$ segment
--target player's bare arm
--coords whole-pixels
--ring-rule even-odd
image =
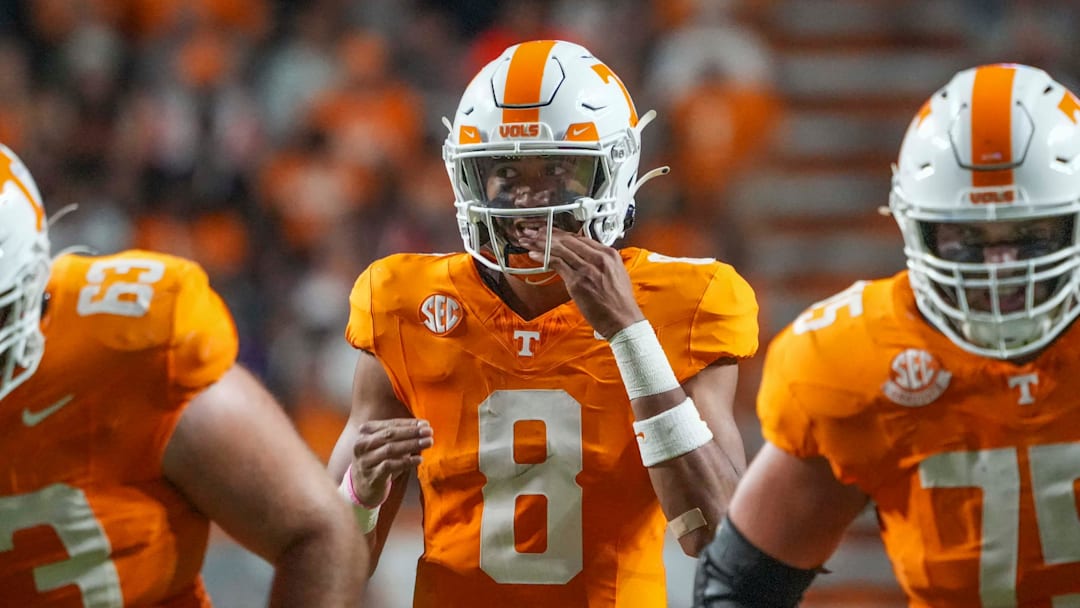
[[[676,385],[655,394],[631,395],[631,406],[637,421],[648,420],[690,402],[712,433],[712,439],[680,455],[649,465],[650,477],[663,509],[685,553],[696,556],[712,539],[745,464],[745,453],[733,416],[733,399],[738,376],[737,367],[731,359],[720,361],[701,372],[682,386]],[[580,235],[554,229],[551,234],[550,265],[562,278],[572,298],[597,333],[610,340],[622,331],[642,321],[645,317],[634,299],[630,278],[618,250]],[[532,249],[530,256],[542,262],[547,231],[532,230],[527,233],[524,244]]]
[[[703,553],[699,566],[695,602],[697,608],[755,608],[796,606],[803,593],[827,559],[836,550],[847,527],[867,504],[869,498],[857,488],[837,482],[825,458],[801,459],[766,442],[747,471],[732,502],[722,531]],[[801,497],[798,501],[783,500],[787,494]]]
[[[328,467],[332,480],[342,480],[342,485],[353,484],[348,488],[359,504],[353,504],[362,525],[372,528],[366,536],[372,552],[369,572],[373,572],[390,528],[403,499],[409,476],[421,462],[420,452],[433,444],[432,428],[427,421],[415,419],[396,396],[389,378],[378,359],[366,351],[360,351],[354,375],[353,399],[350,416],[334,448]],[[351,478],[345,478],[347,470]]]
[[[352,574],[367,567],[368,551],[347,508],[313,454],[296,435],[289,420],[270,394],[244,369],[235,365],[217,382],[191,400],[176,427],[165,452],[162,465],[165,476],[201,511],[239,542],[274,565],[276,569],[270,606],[356,606],[365,580]]]
[[[741,482],[741,489],[730,505],[729,517],[736,527],[747,539],[764,552],[794,567],[808,569],[821,567],[834,551],[847,527],[867,504],[869,498],[855,486],[842,484],[835,479],[827,461],[822,458],[800,459],[766,442]],[[796,492],[802,499],[794,504],[778,495],[777,487]]]

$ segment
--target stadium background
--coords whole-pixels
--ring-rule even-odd
[[[78,244],[103,253],[139,246],[190,256],[202,263],[234,312],[241,336],[241,361],[267,380],[315,451],[325,458],[346,415],[354,355],[342,337],[351,281],[374,258],[391,252],[461,250],[439,147],[446,133],[439,119],[454,112],[460,92],[476,70],[510,43],[540,37],[580,41],[615,70],[633,94],[639,110],[657,109],[660,119],[646,130],[642,169],[670,163],[672,175],[649,184],[638,198],[639,219],[627,242],[677,256],[715,256],[735,265],[753,283],[762,304],[762,337],[765,341],[807,305],[860,279],[888,275],[902,268],[899,236],[891,219],[876,212],[887,201],[889,169],[907,122],[928,95],[957,70],[982,62],[1013,61],[1040,66],[1075,90],[1080,69],[1080,5],[1071,0],[354,0],[5,0],[0,3],[0,140],[21,155],[38,180],[51,214],[75,202],[79,208],[53,225],[54,252]],[[806,606],[903,606],[867,514],[851,532]],[[264,602],[270,568],[217,533],[204,571],[211,591],[221,608],[256,606]],[[414,487],[370,590],[370,607],[408,606],[413,569],[421,547]],[[745,365],[738,400],[739,418],[751,455],[761,442],[752,413],[760,359]],[[693,563],[669,546],[672,607],[687,606]]]

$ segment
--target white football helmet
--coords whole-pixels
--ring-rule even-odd
[[[15,154],[5,146],[0,145],[0,400],[7,395],[36,371],[44,351],[44,338],[40,328],[42,301],[50,270],[50,257],[46,218],[38,189],[30,173]]]
[[[960,71],[924,104],[907,129],[893,173],[890,207],[903,235],[910,279],[921,314],[955,343],[971,353],[1002,359],[1015,359],[1042,349],[1064,331],[1080,312],[1080,288],[1078,240],[1080,201],[1080,104],[1074,94],[1039,69],[1017,64],[995,64]],[[1064,237],[1052,247],[1032,248],[1018,260],[988,263],[980,254],[977,260],[949,261],[935,254],[932,241],[936,224],[1035,220],[1041,218],[1058,218]],[[971,293],[989,293],[989,311],[971,306]],[[1002,311],[1003,298],[1023,299],[1023,305]]]
[[[541,263],[529,259],[524,249],[515,243],[515,232],[522,225],[551,232],[552,226],[586,235],[608,246],[622,236],[633,220],[635,191],[646,181],[669,170],[662,166],[639,179],[640,133],[656,114],[652,110],[639,118],[629,93],[612,70],[579,45],[562,41],[540,40],[513,45],[482,69],[466,88],[452,124],[443,119],[450,132],[444,144],[444,159],[454,192],[457,221],[465,249],[487,267],[511,274],[549,274],[550,248]],[[516,176],[525,175],[529,163],[545,163],[541,169],[530,169],[543,183],[516,187]]]

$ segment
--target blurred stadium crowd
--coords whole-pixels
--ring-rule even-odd
[[[202,263],[234,312],[241,336],[241,360],[269,381],[323,456],[340,428],[339,412],[347,407],[354,358],[342,337],[352,280],[375,257],[398,251],[461,250],[440,148],[446,132],[440,117],[452,114],[468,77],[512,42],[550,36],[581,42],[618,71],[643,109],[657,107],[663,120],[647,135],[645,168],[665,161],[678,167],[679,179],[650,190],[634,240],[673,255],[718,255],[719,240],[710,230],[724,183],[778,114],[766,44],[751,29],[732,30],[709,55],[702,55],[696,30],[711,15],[696,13],[694,1],[580,2],[466,0],[441,2],[383,0],[290,2],[266,0],[29,0],[7,8],[0,45],[0,139],[19,153],[37,176],[51,214],[74,202],[79,208],[53,226],[54,250],[78,244],[103,253],[134,246],[182,254]],[[743,12],[718,3],[713,15],[718,25]],[[726,98],[733,115],[716,115],[716,98]]]
[[[320,457],[326,457],[347,413],[355,355],[342,337],[353,279],[374,258],[402,250],[425,252],[461,250],[440,148],[446,132],[440,117],[452,114],[468,78],[509,44],[533,38],[560,38],[584,44],[621,76],[640,110],[657,109],[660,119],[646,131],[642,169],[670,163],[673,175],[652,183],[638,196],[638,222],[628,242],[676,256],[709,256],[733,263],[756,287],[763,307],[763,343],[805,305],[845,286],[853,275],[884,276],[903,266],[895,225],[873,212],[888,199],[888,167],[908,118],[928,92],[957,70],[983,61],[1018,61],[1042,67],[1075,89],[1080,68],[1076,36],[1080,10],[1072,0],[1023,1],[987,0],[514,0],[9,0],[0,4],[0,139],[20,155],[37,178],[50,213],[78,204],[51,228],[55,251],[78,245],[104,253],[135,246],[186,255],[202,263],[235,315],[241,338],[241,361],[267,380]],[[752,418],[753,367],[743,377],[741,407]],[[830,267],[839,269],[825,280],[800,270],[803,264]],[[886,254],[875,257],[872,243],[848,240],[860,236],[884,244]],[[860,190],[862,172],[872,186]]]

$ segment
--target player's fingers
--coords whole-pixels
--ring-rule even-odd
[[[392,418],[388,419],[370,420],[360,425],[358,428],[372,430],[386,427],[390,427],[402,429],[419,429],[426,428],[430,429],[430,423],[426,419],[406,418]]]
[[[424,437],[391,442],[379,445],[368,443],[358,443],[354,451],[354,460],[363,468],[374,466],[381,462],[406,457],[410,455],[418,454],[432,445],[434,441],[429,437]]]
[[[367,450],[390,442],[405,440],[417,437],[431,437],[433,432],[428,421],[417,421],[420,423],[404,423],[399,419],[394,420],[387,420],[367,421],[358,427],[357,438],[357,444],[363,443]]]
[[[553,247],[557,247],[561,251],[566,251],[570,252],[590,265],[597,266],[602,262],[605,254],[610,248],[586,236],[557,229],[552,232]]]
[[[619,250],[613,247],[607,246],[586,236],[574,233],[567,233],[559,231],[562,233],[556,237],[558,245],[573,253],[585,262],[589,268],[597,269],[602,273],[619,272],[624,266]]]
[[[421,437],[419,438],[402,440],[389,443],[378,448],[372,453],[374,457],[385,460],[390,460],[405,457],[412,454],[418,454],[423,450],[429,448],[434,443],[431,437]]]
[[[553,237],[551,241],[551,256],[564,260],[570,267],[576,270],[585,267],[595,265],[586,255],[582,255],[582,252],[572,247],[568,246],[568,241],[573,240],[573,237]]]
[[[549,268],[555,271],[564,277],[564,278],[573,272],[573,268],[563,259],[553,255],[548,261]],[[544,262],[544,252],[531,251],[528,255],[533,260],[542,263]]]
[[[416,468],[422,461],[422,456],[417,453],[406,453],[400,456],[391,458],[381,457],[371,452],[356,459],[355,465],[358,471],[358,478],[365,487],[375,486],[386,480],[389,476],[398,474]]]
[[[403,458],[384,461],[367,470],[370,474],[370,485],[374,485],[380,481],[384,481],[390,478],[415,469],[422,461],[422,457],[418,455],[411,455]]]
[[[553,264],[556,259],[561,260],[571,270],[577,270],[589,264],[588,260],[583,258],[575,249],[568,247],[566,241],[575,239],[574,235],[561,231],[553,230],[550,241],[550,256]],[[535,250],[530,253],[530,258],[543,262],[543,253],[548,246],[547,231],[529,230],[525,232],[536,246]],[[539,257],[531,255],[539,252]]]

